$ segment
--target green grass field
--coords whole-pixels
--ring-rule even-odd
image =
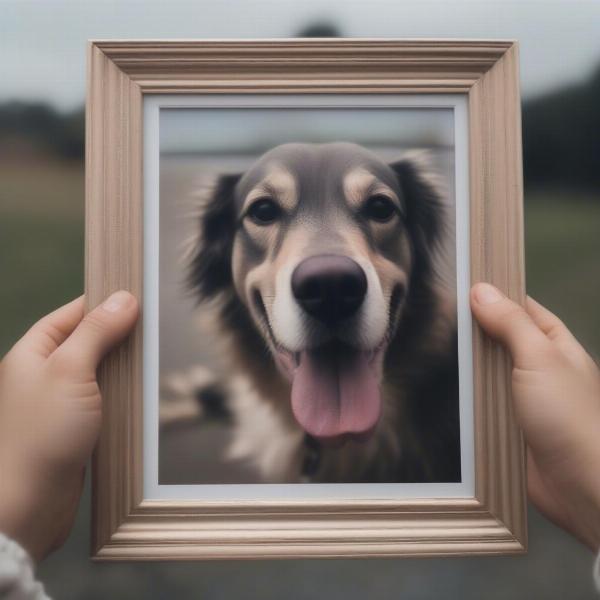
[[[0,270],[3,276],[0,291],[0,312],[3,316],[0,331],[0,354],[4,353],[27,327],[46,312],[81,293],[83,288],[83,254],[84,176],[82,164],[37,164],[28,165],[5,165],[0,168]],[[526,256],[528,292],[560,315],[593,353],[600,353],[600,234],[600,197],[587,197],[579,193],[538,191],[530,191],[526,196]]]
[[[82,293],[83,287],[84,199],[84,176],[82,164],[71,164],[3,166],[0,170],[0,271],[2,278],[0,289],[0,313],[2,317],[0,328],[0,355],[4,354],[24,330],[38,318],[55,307]]]
[[[559,315],[588,349],[597,356],[600,355],[600,253],[600,193],[594,197],[580,193],[556,192],[536,190],[528,192],[525,197],[526,265],[527,292]]]

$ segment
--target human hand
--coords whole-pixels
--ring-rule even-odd
[[[517,419],[523,431],[527,445],[528,489],[530,499],[544,515],[587,545],[595,552],[600,548],[600,373],[596,364],[562,322],[548,310],[529,297],[524,308],[511,301],[490,284],[476,284],[471,291],[471,305],[474,316],[485,331],[509,350],[513,361],[512,380],[513,402]]]
[[[96,379],[96,370],[103,356],[127,335],[137,319],[138,303],[130,293],[121,291],[110,296],[103,304],[84,316],[84,300],[80,297],[41,319],[19,340],[0,363],[0,531],[19,542],[38,561],[64,542],[72,526],[82,489],[85,466],[96,443],[101,423],[101,398]]]

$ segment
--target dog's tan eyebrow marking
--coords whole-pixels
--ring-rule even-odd
[[[343,186],[345,197],[351,205],[358,206],[370,195],[381,194],[388,196],[391,200],[400,206],[400,202],[395,192],[387,185],[366,169],[362,167],[358,167],[349,171],[344,175],[343,182]]]
[[[279,165],[271,165],[267,167],[267,175],[251,189],[244,200],[242,210],[246,210],[250,203],[260,197],[268,196],[278,201],[283,208],[290,211],[294,209],[297,202],[297,187],[295,177],[286,169]]]

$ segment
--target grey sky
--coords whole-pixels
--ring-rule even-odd
[[[552,0],[507,1],[491,0],[393,0],[214,0],[210,2],[199,0],[0,0],[0,101],[10,99],[46,99],[61,108],[69,108],[83,103],[85,90],[85,41],[91,38],[216,38],[239,37],[251,38],[291,36],[308,23],[325,20],[337,25],[344,35],[355,37],[435,37],[508,38],[520,40],[521,48],[521,70],[523,95],[533,95],[566,83],[584,79],[600,60],[600,1]]]

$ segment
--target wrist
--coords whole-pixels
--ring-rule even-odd
[[[29,554],[36,563],[45,556],[48,550],[45,541],[48,534],[47,530],[48,513],[52,511],[54,495],[62,493],[59,489],[49,489],[46,477],[35,468],[31,468],[27,461],[19,461],[12,459],[8,464],[0,461],[0,470],[6,475],[4,479],[5,484],[0,492],[0,531],[20,544]],[[10,453],[3,453],[4,456],[10,456]]]
[[[64,469],[60,472],[46,464],[17,464],[14,460],[7,464],[0,460],[0,471],[3,477],[3,485],[0,491],[0,531],[18,542],[36,562],[44,558],[47,554],[61,545],[65,540],[72,526],[76,513],[83,484],[84,470]]]
[[[33,518],[30,496],[14,478],[6,477],[0,495],[0,532],[12,539],[22,546],[29,554],[33,558],[37,560],[40,556],[33,539],[31,535],[31,527]]]
[[[586,449],[580,457],[579,471],[582,475],[580,489],[573,507],[573,516],[577,523],[577,527],[580,539],[595,553],[600,552],[600,449],[597,443],[597,431],[592,431],[587,444],[582,442],[582,447]]]

